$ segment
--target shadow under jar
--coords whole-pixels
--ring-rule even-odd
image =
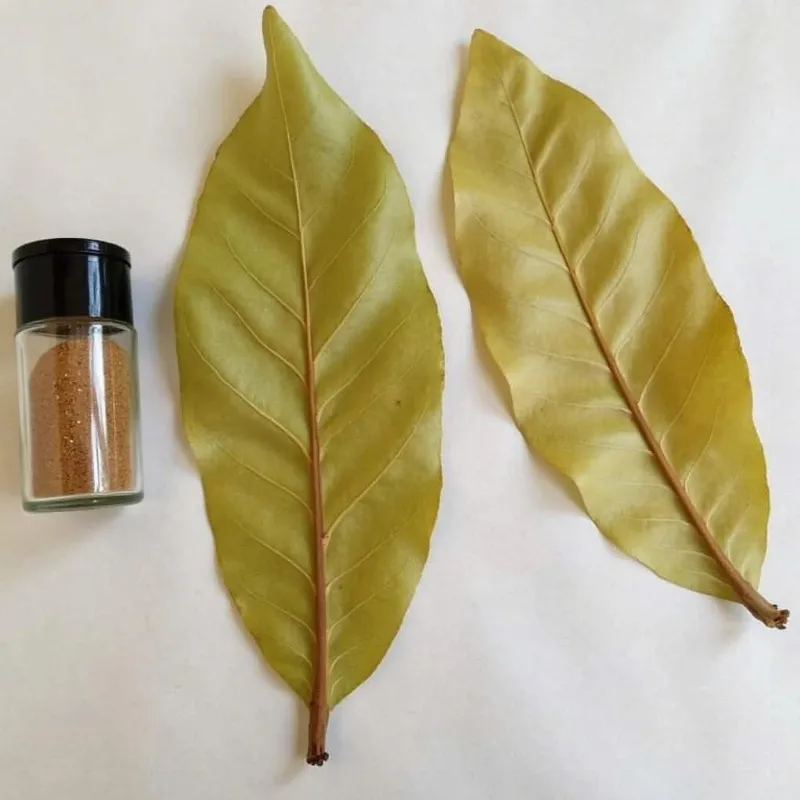
[[[16,339],[23,479],[23,507],[32,512],[139,502],[143,495],[140,445],[137,337],[133,324],[129,253],[121,247],[101,241],[82,239],[53,239],[26,244],[13,252],[17,310]]]

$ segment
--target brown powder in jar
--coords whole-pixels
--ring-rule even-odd
[[[41,498],[132,490],[133,477],[131,465],[131,376],[127,352],[113,341],[86,336],[67,339],[44,353],[33,368],[29,379],[30,423],[33,495]]]

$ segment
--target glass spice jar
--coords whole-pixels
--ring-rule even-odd
[[[138,400],[137,337],[133,324],[129,252],[113,244],[89,239],[54,239],[27,243],[13,252],[17,315],[16,343],[21,433],[23,507],[32,512],[139,502],[143,495]]]

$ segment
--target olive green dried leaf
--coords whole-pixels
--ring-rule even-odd
[[[449,157],[455,197],[455,229],[460,267],[479,328],[510,389],[515,417],[530,446],[574,482],[598,528],[622,549],[674,584],[740,602],[769,627],[784,627],[788,613],[765,601],[755,589],[765,553],[769,500],[763,451],[752,421],[752,402],[747,367],[730,310],[713,286],[688,227],[670,201],[638,169],[609,118],[587,97],[540,72],[526,57],[485,32],[477,31],[472,42],[465,93]]]
[[[439,318],[416,251],[412,210],[399,172],[378,138],[325,83],[275,9],[268,8],[263,19],[269,73],[263,90],[221,146],[204,186],[179,274],[175,312],[184,426],[199,466],[221,571],[241,616],[269,662],[311,709],[309,763],[323,763],[328,712],[374,672],[397,632],[425,565],[441,489],[441,411],[443,356]]]

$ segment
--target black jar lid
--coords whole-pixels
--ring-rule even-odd
[[[131,259],[127,250],[114,244],[93,239],[62,238],[32,242],[15,249],[12,257],[16,291],[17,328],[39,321],[63,318],[87,318],[115,321],[133,325],[130,273]]]

